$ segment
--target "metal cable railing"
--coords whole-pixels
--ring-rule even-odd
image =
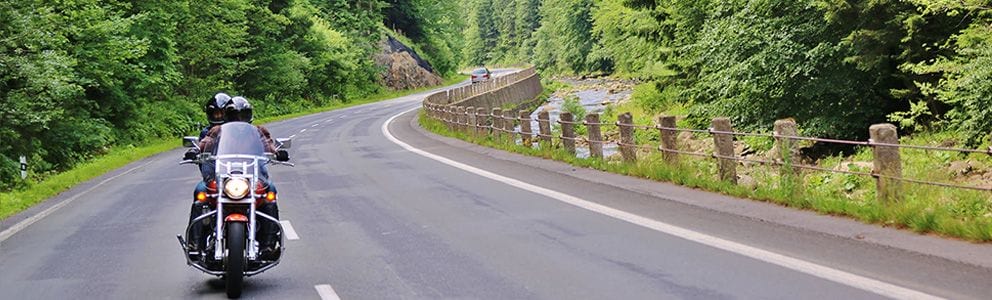
[[[640,151],[667,153],[697,157],[730,160],[741,163],[751,163],[763,165],[785,166],[790,168],[878,178],[933,186],[981,191],[992,191],[992,187],[964,185],[881,174],[877,171],[863,172],[801,164],[787,163],[779,159],[771,160],[760,159],[735,155],[727,156],[711,153],[697,152],[666,148],[662,146],[642,145],[620,141],[612,141],[608,139],[592,140],[583,136],[567,136],[563,133],[554,134],[535,128],[525,132],[522,127],[515,127],[513,123],[538,122],[542,127],[552,123],[563,125],[583,125],[589,127],[600,127],[615,126],[621,130],[621,135],[630,134],[626,139],[633,139],[633,130],[662,130],[662,135],[685,132],[696,134],[722,135],[766,138],[778,140],[803,141],[818,143],[868,147],[876,149],[899,149],[950,152],[992,155],[992,146],[985,149],[974,149],[924,145],[915,145],[877,142],[873,140],[863,141],[811,137],[773,133],[757,133],[717,130],[713,128],[696,129],[625,123],[626,122],[586,122],[580,119],[571,121],[527,118],[514,116],[510,117],[493,113],[477,114],[476,110],[463,111],[451,105],[460,100],[451,97],[467,98],[488,92],[484,89],[497,89],[534,75],[529,69],[510,75],[514,78],[507,78],[486,86],[465,87],[455,90],[433,94],[427,98],[439,101],[425,102],[423,107],[430,117],[437,119],[457,130],[476,130],[525,135],[540,140],[554,139],[600,145],[613,144],[623,148],[632,147]]]

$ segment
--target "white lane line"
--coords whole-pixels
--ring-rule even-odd
[[[311,128],[316,127],[320,124],[313,124],[311,127]]]
[[[0,242],[4,241],[13,235],[40,220],[50,215],[56,211],[82,196],[100,187],[104,184],[122,176],[126,175],[136,170],[144,167],[155,161],[152,160],[143,164],[127,170],[119,174],[106,179],[98,183],[92,187],[50,207],[49,208],[14,225],[0,233]]]
[[[388,127],[398,116],[420,108],[416,107],[393,116],[382,125],[381,129],[387,139],[411,152],[468,172],[575,206],[660,232],[719,249],[731,252],[821,278],[860,289],[883,296],[898,299],[944,299],[939,297],[914,290],[795,258],[698,232],[609,207],[560,192],[527,183],[464,164],[414,147],[399,140],[389,132]]]
[[[307,131],[307,129],[303,129],[299,132],[302,133],[303,133]]]
[[[319,295],[322,300],[340,300],[340,298],[331,286],[326,284],[322,285],[316,285],[315,288]]]
[[[294,135],[291,135],[290,137],[291,139],[296,137],[295,133]]]
[[[294,228],[291,223],[287,220],[281,220],[280,222],[283,228],[285,233],[288,240],[296,240],[300,239]]]

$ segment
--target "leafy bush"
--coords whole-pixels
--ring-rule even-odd
[[[659,113],[668,110],[670,105],[669,101],[657,88],[656,83],[652,82],[635,85],[631,97],[632,101],[646,111],[652,113]]]

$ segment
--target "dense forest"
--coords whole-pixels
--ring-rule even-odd
[[[992,0],[655,0],[470,0],[465,3],[469,21],[465,31],[465,57],[473,64],[509,63],[522,60],[534,63],[545,75],[562,74],[587,75],[609,74],[642,79],[646,83],[634,92],[644,109],[660,114],[673,102],[689,108],[688,119],[693,126],[706,127],[713,116],[730,116],[738,129],[768,131],[775,119],[795,117],[805,134],[841,138],[865,138],[869,124],[888,121],[900,125],[905,132],[928,130],[952,131],[973,146],[984,142],[992,126]]]
[[[404,33],[441,76],[454,72],[461,62],[461,9],[456,1],[428,0],[274,0],[223,0],[219,1],[163,0],[132,1],[118,0],[25,0],[21,1],[0,1],[0,191],[18,185],[17,156],[28,155],[32,173],[37,175],[62,170],[117,145],[139,144],[151,138],[180,136],[205,123],[201,107],[208,97],[219,91],[248,96],[256,107],[257,115],[270,116],[366,96],[384,89],[379,82],[381,67],[374,65],[372,57],[378,51],[385,34],[394,31]]]

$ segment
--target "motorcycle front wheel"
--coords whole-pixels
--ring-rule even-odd
[[[239,298],[242,292],[245,266],[246,262],[245,258],[246,232],[245,223],[232,223],[227,224],[226,244],[227,252],[225,267],[226,295],[230,298]]]

